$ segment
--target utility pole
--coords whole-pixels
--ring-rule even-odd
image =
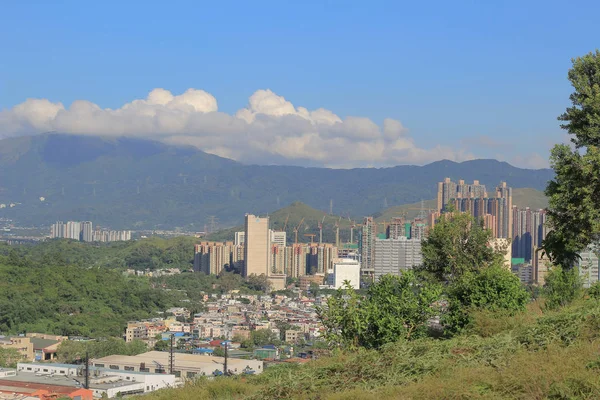
[[[89,352],[86,351],[85,368],[85,383],[84,387],[85,389],[89,389]]]
[[[223,342],[225,350],[224,348],[224,376],[228,376],[228,344],[226,340],[225,342]]]
[[[170,337],[170,342],[169,361],[169,374],[173,374],[174,372],[174,334],[171,334]]]

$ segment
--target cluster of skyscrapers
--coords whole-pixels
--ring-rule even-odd
[[[430,226],[434,226],[436,220],[441,214],[450,210],[457,212],[463,212],[483,221],[485,228],[491,230],[494,238],[510,239],[512,232],[513,219],[512,208],[512,188],[508,187],[506,182],[502,182],[493,192],[487,192],[485,185],[480,184],[477,179],[471,184],[466,184],[463,180],[459,180],[458,183],[452,182],[448,177],[442,182],[438,182],[438,187],[437,204],[438,212],[430,215]]]
[[[538,210],[531,210],[530,208],[520,209],[514,206],[512,210],[513,217],[512,242],[512,249],[513,257],[518,258],[523,258],[525,262],[531,262],[534,255],[535,249],[540,248],[547,233],[547,216],[546,211],[542,209]]]
[[[73,221],[63,222],[59,221],[52,225],[50,235],[51,238],[63,238],[76,240],[86,242],[102,242],[125,241],[131,240],[131,231],[116,231],[102,230],[97,227],[94,231],[92,221]]]
[[[477,219],[493,233],[489,245],[498,248],[506,248],[505,261],[524,283],[543,284],[549,266],[538,254],[548,230],[546,210],[513,207],[512,190],[504,181],[490,191],[476,179],[472,184],[459,179],[457,183],[446,177],[443,182],[438,182],[437,210],[427,216],[423,214],[411,221],[399,217],[387,222],[378,222],[372,217],[364,217],[358,244],[300,243],[287,244],[286,232],[274,231],[269,228],[269,218],[247,214],[245,218],[245,230],[235,233],[235,242],[203,242],[195,246],[194,270],[210,274],[219,274],[223,269],[228,268],[240,271],[244,277],[263,274],[267,276],[273,288],[283,288],[286,277],[309,279],[313,282],[326,282],[338,288],[345,280],[352,281],[355,287],[359,286],[361,280],[374,281],[387,274],[397,275],[422,264],[422,242],[444,213],[466,213]],[[595,252],[589,249],[581,254],[580,269],[584,282],[588,285],[599,279],[599,262]],[[85,237],[76,226],[52,228],[70,235]],[[378,225],[384,225],[379,232]]]
[[[326,243],[295,243],[287,246],[286,232],[270,230],[269,225],[269,217],[259,217],[248,213],[245,217],[245,230],[241,232],[235,232],[235,242],[203,242],[195,246],[194,270],[209,274],[218,274],[226,268],[239,270],[245,278],[254,275],[266,275],[274,288],[280,288],[284,286],[287,276],[295,278],[307,275],[325,275],[333,266],[334,260],[338,258],[338,248],[332,244]]]

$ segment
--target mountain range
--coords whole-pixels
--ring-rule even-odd
[[[445,177],[470,181],[477,179],[491,189],[503,180],[515,188],[530,188],[537,197],[554,174],[550,169],[531,170],[518,168],[495,160],[476,160],[459,163],[445,160],[422,166],[400,166],[384,168],[335,169],[272,165],[247,165],[203,152],[193,147],[172,146],[159,142],[135,138],[119,138],[51,133],[41,135],[5,139],[0,141],[0,203],[7,206],[0,209],[0,217],[13,219],[22,225],[46,225],[58,220],[87,220],[116,229],[168,229],[178,227],[199,231],[208,226],[214,229],[240,224],[245,213],[266,214],[298,201],[320,211],[356,218],[377,213],[388,208],[435,198],[438,182]]]

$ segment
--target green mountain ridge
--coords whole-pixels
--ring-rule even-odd
[[[345,217],[329,215],[300,202],[295,202],[288,206],[269,214],[271,229],[280,230],[286,229],[288,242],[292,243],[294,239],[294,228],[298,226],[298,242],[310,242],[310,238],[303,235],[310,234],[316,235],[313,240],[318,241],[319,237],[318,224],[323,220],[323,242],[335,243],[335,225],[338,224],[340,228],[340,239],[342,243],[349,242],[350,238],[350,225],[362,223],[362,217]],[[529,207],[533,209],[546,208],[547,200],[543,192],[529,188],[515,188],[513,192],[513,204],[520,208]],[[384,223],[394,218],[404,216],[408,219],[415,219],[421,211],[421,202],[417,202],[388,208],[373,214],[377,223]],[[210,234],[205,239],[215,241],[233,241],[235,232],[244,230],[244,224]],[[428,210],[435,209],[437,205],[437,200],[424,200],[423,206],[427,216]],[[354,231],[354,243],[358,242],[358,229]],[[298,225],[303,218],[302,225]]]
[[[297,200],[323,213],[333,204],[333,214],[360,217],[374,214],[383,208],[412,203],[436,197],[437,182],[446,177],[469,180],[478,179],[484,184],[494,186],[504,179],[513,187],[527,187],[542,190],[554,174],[550,169],[527,170],[494,160],[476,160],[460,163],[444,160],[421,166],[408,165],[385,168],[330,169],[310,167],[246,165],[189,147],[174,146],[143,139],[69,135],[54,133],[0,140],[0,204],[5,204],[7,208],[0,208],[0,218],[11,218],[21,225],[48,225],[58,220],[92,220],[95,224],[117,229],[171,229],[176,227],[203,232],[214,216],[220,227],[238,225],[246,213],[265,215]],[[316,223],[316,216],[308,218]]]

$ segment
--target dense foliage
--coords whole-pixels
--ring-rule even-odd
[[[0,331],[6,333],[18,333],[30,331],[68,335],[76,335],[96,337],[122,335],[127,320],[145,318],[156,316],[157,312],[178,304],[181,297],[177,292],[169,292],[151,287],[148,278],[126,277],[119,270],[66,263],[62,257],[47,256],[39,260],[34,256],[20,256],[22,250],[3,249],[5,256],[0,255]]]
[[[466,272],[476,272],[490,265],[503,263],[503,254],[495,248],[489,245],[492,240],[492,233],[483,227],[482,221],[477,221],[468,214],[450,213],[441,216],[436,224],[422,244],[423,265],[417,269],[433,276],[436,280],[441,282],[458,280]]]
[[[448,287],[448,309],[442,320],[446,329],[446,334],[451,334],[463,329],[474,319],[473,311],[490,311],[512,315],[517,312],[524,310],[531,297],[516,275],[507,269],[499,266],[492,265],[476,273],[472,272],[465,273],[458,280]]]
[[[194,243],[198,242],[198,238],[188,237],[178,237],[169,240],[156,237],[146,239],[126,242],[117,242],[101,244],[97,243],[86,243],[70,240],[61,239],[51,240],[34,245],[8,246],[0,244],[0,254],[12,257],[13,262],[23,264],[32,262],[41,264],[50,262],[58,264],[71,264],[91,267],[91,266],[126,269],[151,270],[166,268],[178,268],[184,270],[191,270],[193,266],[194,250]]]
[[[17,348],[8,348],[0,347],[0,368],[12,368],[16,367],[17,362],[21,361],[22,357]]]
[[[556,309],[564,306],[576,299],[581,292],[581,280],[579,276],[579,272],[577,268],[565,269],[559,266],[554,266],[546,277],[544,288],[545,306],[550,309]]]
[[[554,262],[565,267],[571,267],[578,258],[577,254],[587,246],[600,239],[600,162],[600,51],[597,50],[582,57],[574,58],[572,67],[567,74],[574,90],[570,97],[572,105],[558,118],[565,123],[561,127],[569,132],[574,148],[564,144],[555,145],[551,153],[551,165],[557,176],[547,185],[546,194],[549,198],[549,218],[552,229],[544,244],[544,248]]]
[[[428,329],[428,320],[435,315],[436,309],[432,304],[440,299],[441,289],[438,285],[418,281],[413,273],[409,271],[399,276],[386,275],[368,289],[366,296],[361,296],[348,285],[343,289],[339,290],[328,302],[326,307],[318,309],[319,316],[325,326],[327,339],[331,344],[355,347],[378,348],[385,344],[401,339],[413,339],[426,336]]]

